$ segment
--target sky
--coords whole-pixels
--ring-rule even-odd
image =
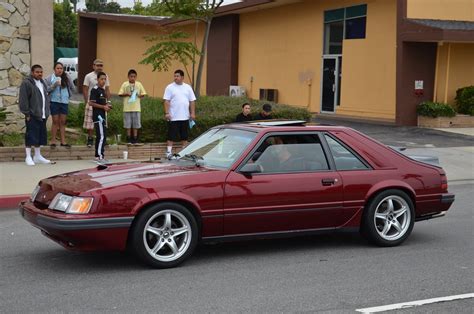
[[[113,0],[116,2],[120,4],[122,8],[123,7],[133,7],[134,3],[134,0]],[[78,7],[78,9],[84,9],[85,7],[85,0],[79,0]],[[239,0],[225,0],[224,3],[224,5],[237,2],[241,1]],[[142,0],[142,4],[145,6],[151,3],[153,1],[151,0]]]

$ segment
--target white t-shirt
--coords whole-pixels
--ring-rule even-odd
[[[163,97],[165,101],[166,100],[170,101],[170,111],[171,121],[176,121],[189,120],[190,116],[189,107],[191,101],[195,101],[196,99],[195,95],[190,85],[183,83],[179,85],[174,82],[166,86],[165,92]]]
[[[45,113],[45,100],[44,87],[41,81],[39,80],[34,79],[36,87],[40,90],[42,97],[43,102],[42,109],[42,118],[44,119],[46,118]]]
[[[97,85],[98,82],[97,77],[97,72],[96,74],[94,70],[86,75],[84,79],[83,86],[87,86],[88,88],[88,101],[90,98],[90,96],[92,88]],[[106,78],[106,82],[105,87],[109,87],[110,85],[109,79],[107,74]]]

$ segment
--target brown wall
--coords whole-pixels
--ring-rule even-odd
[[[229,85],[237,85],[238,81],[238,56],[239,34],[239,15],[229,15],[213,19],[211,29],[208,41],[208,47],[207,70],[208,75],[207,82],[207,95],[229,95]]]
[[[95,19],[80,17],[79,20],[79,29],[78,62],[79,72],[78,83],[78,87],[82,86],[84,78],[86,74],[92,71],[92,64],[95,58],[96,60],[97,40],[97,20]],[[81,87],[77,90],[81,91]]]
[[[30,1],[30,30],[31,60],[31,64],[40,64],[48,75],[53,71],[53,47],[54,43],[53,38],[53,5],[52,1],[45,0],[37,1]]]
[[[400,125],[417,125],[417,121],[416,106],[423,101],[432,101],[434,93],[434,85],[437,43],[419,43],[403,42],[398,60],[397,68],[399,77],[397,88],[397,96],[396,123]],[[416,96],[414,92],[415,84],[415,80],[423,80],[424,84],[424,94],[421,96]]]

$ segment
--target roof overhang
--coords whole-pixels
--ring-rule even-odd
[[[128,23],[132,23],[145,25],[164,26],[181,25],[194,22],[189,19],[173,19],[169,17],[161,16],[147,16],[123,14],[104,13],[88,12],[79,12],[79,18],[88,18],[92,19]],[[287,4],[295,2],[299,2],[302,0],[246,0],[220,7],[216,12],[216,16],[222,16],[232,14],[238,14],[254,10]]]
[[[409,42],[463,42],[474,43],[474,22],[468,21],[435,20],[427,19],[411,19],[405,18],[400,29],[400,37],[402,41]]]

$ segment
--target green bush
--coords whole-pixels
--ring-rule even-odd
[[[0,134],[0,147],[4,147],[19,146],[24,144],[24,134],[20,133],[4,133]]]
[[[240,98],[223,96],[201,96],[196,105],[196,124],[191,131],[190,137],[195,138],[212,127],[217,125],[229,123],[234,121],[236,115],[241,112],[241,104],[248,100],[244,98]],[[142,128],[140,131],[140,140],[143,142],[162,142],[166,141],[167,125],[164,114],[163,100],[156,98],[144,98],[141,103],[141,116]],[[126,135],[123,125],[123,106],[120,99],[114,99],[112,102],[113,108],[108,115],[108,131],[109,137],[120,133],[124,140]],[[311,117],[310,112],[305,109],[281,104],[272,104],[274,118],[280,118],[304,120],[308,121]],[[84,113],[84,104],[78,105],[70,105],[68,120],[68,127],[82,128]],[[252,115],[257,114],[265,102],[252,100]]]
[[[473,116],[474,114],[474,86],[469,86],[458,89],[456,92],[456,96],[455,99],[458,112],[463,114],[467,114]]]
[[[455,111],[450,105],[442,103],[432,102],[427,101],[420,104],[417,108],[417,114],[423,116],[434,117],[432,118],[441,117],[452,117],[456,115]]]

